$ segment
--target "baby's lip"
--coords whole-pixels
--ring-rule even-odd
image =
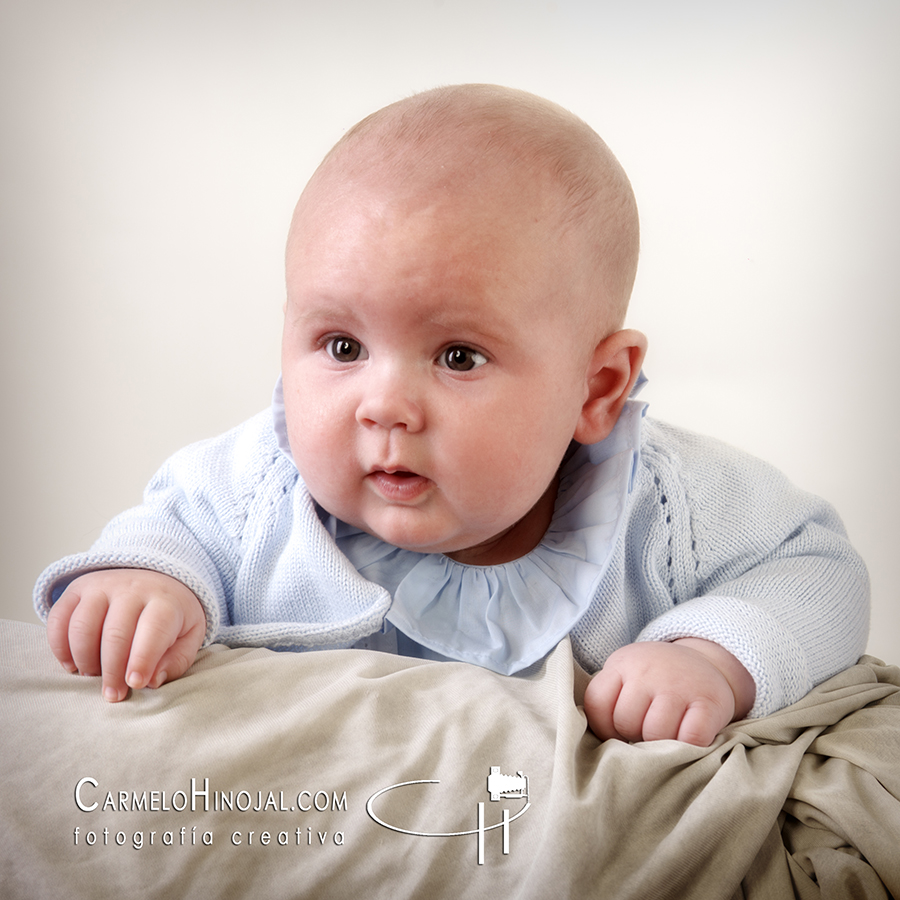
[[[402,465],[390,463],[392,464],[374,464],[369,470],[368,474],[382,473],[388,475],[400,477],[420,477],[418,473]]]
[[[415,500],[428,490],[432,482],[427,477],[401,467],[386,466],[373,468],[366,477],[373,485],[381,496],[390,501],[397,502],[410,502]]]

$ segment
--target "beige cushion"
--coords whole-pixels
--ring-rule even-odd
[[[303,654],[211,647],[181,680],[110,706],[100,698],[98,680],[67,675],[51,656],[42,627],[5,621],[0,628],[0,880],[3,898],[247,897],[386,898],[732,897],[743,879],[747,896],[782,896],[796,884],[817,897],[815,878],[835,886],[853,878],[874,896],[885,896],[880,879],[900,893],[900,867],[896,859],[900,816],[900,671],[868,659],[786,711],[731,728],[709,749],[668,742],[649,744],[598,743],[575,702],[586,682],[564,641],[543,665],[520,677],[504,677],[466,664],[417,661],[364,651],[331,651]],[[479,804],[484,804],[483,861],[479,864]],[[508,853],[504,854],[503,810],[508,810]]]

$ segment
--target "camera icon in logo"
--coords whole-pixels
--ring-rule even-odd
[[[498,802],[501,798],[508,799],[528,799],[528,781],[520,769],[515,776],[502,775],[498,766],[491,766],[487,782],[487,788],[491,801]]]

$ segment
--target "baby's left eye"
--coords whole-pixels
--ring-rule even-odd
[[[440,354],[439,360],[441,364],[454,371],[468,371],[483,365],[487,362],[487,358],[479,352],[469,347],[457,345],[448,348]]]

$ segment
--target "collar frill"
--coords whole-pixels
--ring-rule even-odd
[[[423,554],[398,548],[324,513],[324,525],[361,576],[386,588],[394,598],[386,620],[412,640],[447,658],[474,663],[502,674],[514,674],[546,656],[584,615],[608,566],[624,517],[624,512],[637,467],[642,419],[648,404],[629,399],[609,437],[597,444],[580,446],[561,468],[559,489],[551,523],[541,542],[527,555],[508,563],[486,566],[465,565],[440,554]],[[280,379],[273,400],[275,430],[282,450],[290,457]]]

